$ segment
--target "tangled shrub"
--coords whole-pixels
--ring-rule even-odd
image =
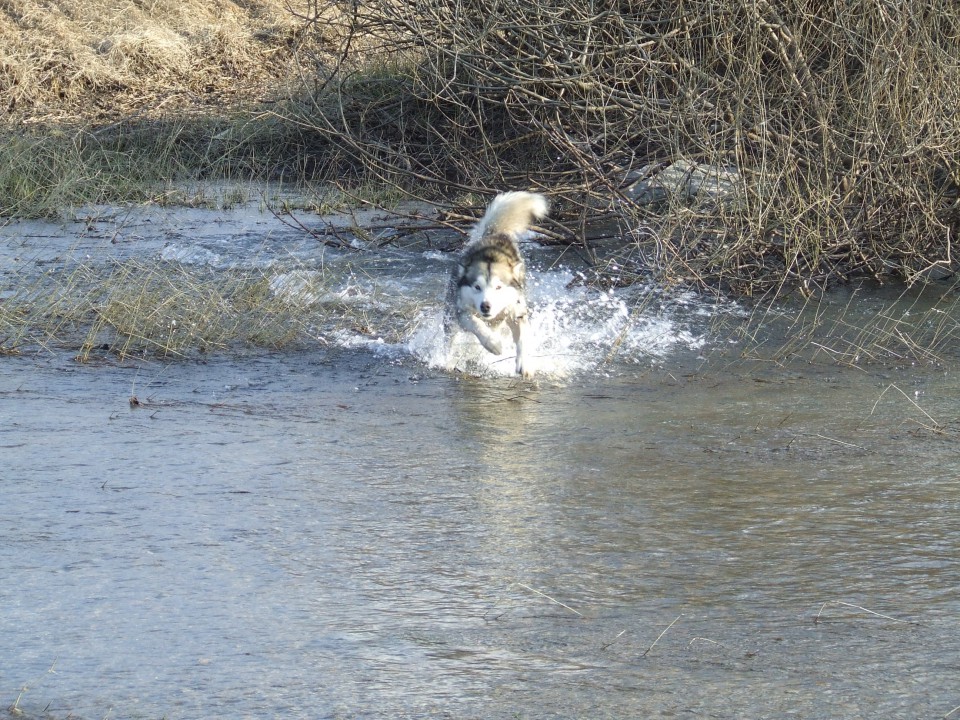
[[[825,285],[857,274],[898,275],[911,281],[935,268],[953,269],[952,244],[960,227],[960,6],[950,0],[903,3],[896,0],[650,0],[598,1],[432,0],[418,4],[357,1],[344,10],[339,60],[317,93],[311,122],[335,148],[336,169],[372,173],[386,181],[481,193],[507,187],[540,187],[552,193],[560,206],[585,220],[615,217],[627,242],[621,257],[670,277],[716,283],[746,294],[799,283]],[[378,57],[380,72],[357,71],[368,57]]]

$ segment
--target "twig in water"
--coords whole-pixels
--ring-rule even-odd
[[[37,685],[47,674],[56,674],[55,668],[58,658],[55,658],[50,667],[43,676],[32,682],[23,685],[13,705],[8,708],[8,712],[12,715],[17,716],[22,715],[23,711],[19,708],[19,704],[24,694],[33,686]]]
[[[517,584],[521,587],[542,596],[550,601],[563,607],[581,617],[583,617],[582,613],[563,603],[551,597],[540,591],[519,582]]]
[[[666,633],[684,614],[680,614],[665,628],[651,645],[647,649],[640,657],[646,657],[647,655],[659,641]]]
[[[898,391],[905,398],[931,422],[934,427],[929,429],[935,432],[942,432],[943,426],[939,423],[901,389],[897,385],[890,383],[883,391],[878,398],[873,407],[870,414],[872,416],[880,402],[888,390],[892,388]]]
[[[613,640],[608,643],[602,644],[599,650],[604,651],[614,644],[626,631],[626,628],[619,633],[617,635]]]
[[[952,715],[959,710],[960,710],[960,705],[958,705],[958,706],[949,711],[946,715],[943,716],[943,720],[946,720]]]
[[[818,433],[816,437],[844,446],[866,451],[866,449],[862,446],[832,438]]]
[[[825,601],[822,605],[817,615],[814,619],[815,624],[819,622],[822,613],[826,605],[835,604],[851,608],[857,609],[875,616],[895,622],[907,624],[920,624],[915,621],[904,620],[885,615],[854,604],[849,603],[842,601]]]
[[[321,233],[314,229],[308,227],[295,216],[291,213],[287,213],[290,219],[286,219],[269,204],[265,207],[276,219],[288,227],[299,229],[318,241],[325,246],[339,249],[352,250],[358,249],[353,244],[341,237],[340,233],[333,227],[332,223],[328,223],[328,227],[332,231],[329,233]],[[329,239],[332,233],[335,240]]]

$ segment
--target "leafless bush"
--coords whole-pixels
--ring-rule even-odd
[[[310,123],[329,140],[332,173],[360,172],[404,185],[483,193],[502,188],[535,187],[547,190],[577,223],[565,223],[581,236],[592,221],[614,218],[626,239],[617,265],[656,268],[668,279],[707,281],[750,294],[791,285],[825,285],[858,274],[915,279],[934,268],[953,269],[952,244],[960,227],[960,6],[950,0],[904,3],[897,0],[652,0],[598,1],[442,0],[414,3],[357,0],[342,10],[339,56],[315,93]]]

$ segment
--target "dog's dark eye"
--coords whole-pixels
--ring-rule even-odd
[[[502,288],[503,286],[501,284],[497,284],[495,288],[497,290],[503,289]]]
[[[478,291],[479,291],[482,289],[480,284],[478,283],[473,287]]]

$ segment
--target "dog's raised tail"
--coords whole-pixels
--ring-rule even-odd
[[[471,232],[471,241],[478,241],[484,237],[499,234],[507,235],[517,242],[535,221],[545,218],[549,211],[548,201],[543,195],[522,191],[516,191],[499,194],[489,205],[484,215]]]

